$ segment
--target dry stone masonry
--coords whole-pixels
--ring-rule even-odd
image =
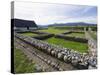
[[[57,58],[58,59],[63,61],[67,63],[71,63],[73,66],[78,68],[79,69],[88,69],[90,67],[96,68],[97,62],[97,58],[92,56],[89,56],[89,55],[85,53],[83,54],[71,49],[66,48],[51,44],[49,44],[46,42],[39,40],[36,39],[31,37],[25,36],[23,36],[17,33],[15,33],[15,37],[16,37],[33,46],[39,50],[40,50]]]
[[[62,34],[58,34],[60,35],[55,35],[56,38],[61,38],[62,39],[74,41],[78,42],[87,43],[88,41],[88,40],[84,38],[74,37],[66,36]]]

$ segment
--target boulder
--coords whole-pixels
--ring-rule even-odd
[[[66,56],[65,54],[63,59],[66,63],[68,59],[66,58],[68,58],[67,55]]]
[[[58,53],[58,59],[62,59],[63,58],[63,54],[62,53]]]
[[[42,70],[41,66],[37,65],[35,65],[35,68],[36,72],[42,72]]]
[[[51,55],[55,55],[55,51],[53,49],[51,52]]]

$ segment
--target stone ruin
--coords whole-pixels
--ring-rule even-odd
[[[62,34],[58,34],[60,35],[55,35],[56,38],[59,38],[67,40],[79,42],[83,43],[87,43],[88,41],[88,40],[84,38],[74,37],[70,36],[66,36]]]
[[[38,34],[37,36],[31,36],[36,39],[43,40],[54,36],[54,34],[47,33],[45,32],[36,31],[32,31],[28,30],[30,31],[17,31],[17,33],[30,33],[28,32]]]
[[[83,53],[83,54],[71,49],[66,48],[51,44],[49,44],[46,42],[32,38],[27,36],[23,36],[19,34],[15,33],[15,37],[16,37],[31,45],[40,50],[53,56],[60,60],[64,61],[64,62],[72,64],[73,66],[79,69],[88,69],[89,67],[96,68],[97,68],[97,57],[91,56],[87,55],[89,54]]]

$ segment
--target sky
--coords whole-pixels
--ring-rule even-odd
[[[35,21],[37,25],[45,25],[57,23],[63,23],[78,22],[83,22],[97,24],[97,7],[95,6],[78,5],[74,5],[62,4],[55,4],[45,3],[41,3],[25,2],[15,2],[14,5],[15,3],[14,8],[14,18],[29,20]]]

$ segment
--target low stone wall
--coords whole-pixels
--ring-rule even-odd
[[[73,30],[66,32],[60,34],[66,34],[77,33],[84,33],[84,31],[74,31],[76,30],[72,31]]]
[[[95,56],[97,56],[97,41],[93,39],[89,33],[88,32],[87,30],[85,33],[86,37],[88,40],[89,51],[90,55]]]
[[[37,31],[30,31],[37,34],[49,34],[49,33]]]
[[[17,31],[17,33],[31,33],[42,34],[48,34],[48,33],[36,31],[31,30],[33,31],[29,30],[27,31]]]
[[[87,43],[89,41],[87,39],[75,37],[66,36],[61,34],[57,35],[54,36],[57,38],[59,38],[67,40],[79,42],[83,43]]]
[[[76,30],[72,31],[72,33],[84,33],[84,31],[74,31]]]
[[[93,57],[91,57],[87,54],[82,54],[76,51],[66,48],[57,46],[57,45],[48,44],[48,43],[43,41],[32,38],[27,36],[23,36],[18,34],[15,34],[15,38],[16,37],[31,45],[40,50],[53,56],[67,63],[70,63],[75,67],[79,69],[87,69],[90,67],[88,66],[96,67],[97,61],[97,59]]]
[[[41,40],[44,40],[54,36],[54,34],[46,33],[46,32],[34,31],[20,31],[16,33],[32,33],[39,34],[37,36],[33,36],[33,38]]]
[[[46,34],[44,35],[34,36],[33,38],[41,40],[44,40],[54,36],[54,34]]]
[[[71,31],[62,33],[63,34],[69,34],[73,32]]]

